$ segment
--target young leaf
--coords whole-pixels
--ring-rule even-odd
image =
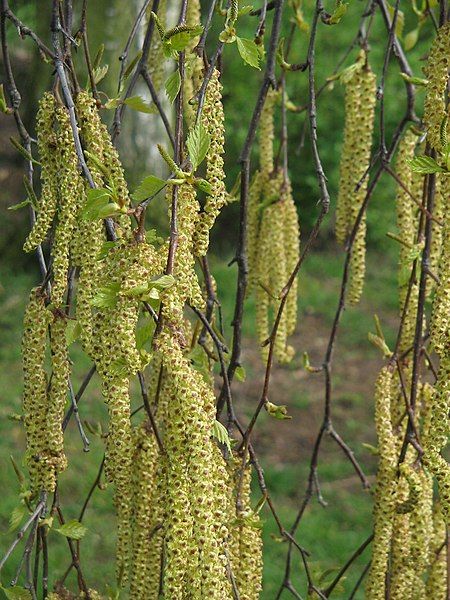
[[[99,218],[100,211],[110,203],[111,191],[105,188],[97,188],[95,189],[89,189],[87,193],[87,199],[80,213],[83,220],[92,221]]]
[[[348,4],[345,3],[339,0],[335,9],[330,17],[327,22],[330,25],[338,24],[347,11]]]
[[[10,137],[10,141],[12,144],[19,152],[25,159],[33,163],[33,164],[40,165],[40,162],[35,160],[32,156],[14,137]]]
[[[187,139],[187,147],[190,159],[193,167],[193,171],[195,171],[205,158],[209,148],[210,142],[210,136],[202,122],[198,122],[190,132]]]
[[[130,108],[139,112],[150,114],[154,112],[154,108],[150,105],[145,102],[141,96],[134,96],[128,98],[124,100],[124,104],[128,105]]]
[[[194,180],[194,184],[197,189],[207,194],[208,195],[212,195],[213,191],[211,184],[206,180],[201,178],[197,178]]]
[[[116,305],[117,301],[117,295],[120,289],[120,283],[113,283],[108,286],[103,287],[99,288],[96,294],[91,301],[92,306],[102,309],[103,308],[112,308]]]
[[[426,79],[414,76],[410,76],[405,73],[400,73],[400,76],[407,82],[417,86],[426,87],[428,83],[428,80]]]
[[[244,382],[246,378],[246,372],[244,367],[240,365],[237,368],[236,366],[235,375],[238,381]]]
[[[175,278],[171,275],[162,275],[157,278],[151,281],[150,285],[155,288],[159,290],[163,290],[168,288],[172,286],[175,282]]]
[[[142,50],[139,50],[138,52],[129,64],[125,70],[124,74],[123,79],[126,80],[132,72],[138,61],[141,58],[142,54]]]
[[[200,25],[194,27],[187,31],[182,31],[174,33],[172,36],[170,31],[166,35],[165,43],[170,43],[171,49],[175,51],[180,51],[184,50],[191,40],[201,35],[204,28]]]
[[[93,73],[94,79],[95,84],[98,84],[106,75],[108,71],[109,66],[107,64],[100,67],[96,68]]]
[[[74,319],[68,319],[66,327],[66,342],[68,346],[69,346],[78,339],[82,330],[78,321]]]
[[[114,247],[116,243],[117,242],[111,241],[107,241],[102,244],[102,245],[97,255],[97,260],[103,260],[107,255],[110,249]]]
[[[1,588],[5,595],[8,600],[32,600],[32,597],[30,591],[22,587],[18,586],[12,587],[1,587]]]
[[[177,69],[168,77],[165,83],[165,88],[166,94],[170,102],[172,105],[180,90],[181,86],[181,76],[179,70]]]
[[[260,53],[257,45],[254,40],[236,37],[237,47],[240,54],[243,60],[248,64],[256,69],[260,69]]]
[[[78,521],[74,519],[68,521],[59,528],[55,528],[55,530],[62,535],[71,539],[80,540],[84,536],[87,531],[87,527]]]
[[[144,347],[145,343],[151,339],[155,330],[155,326],[154,322],[149,320],[143,325],[136,330],[136,346],[139,351]]]
[[[149,175],[143,179],[139,186],[132,195],[132,197],[136,202],[140,202],[150,197],[155,195],[165,187],[166,181],[152,175]]]
[[[17,529],[27,513],[27,509],[24,504],[20,504],[14,508],[10,516],[9,521],[9,527],[8,531],[9,533]]]
[[[269,401],[266,401],[265,408],[269,415],[279,420],[291,419],[292,417],[287,414],[287,405],[277,405]]]
[[[417,156],[407,161],[414,172],[422,174],[428,174],[442,172],[446,172],[444,168],[439,165],[432,157],[426,156]]]
[[[413,49],[417,42],[419,37],[419,29],[418,27],[414,29],[407,33],[404,39],[404,47],[406,51]]]
[[[216,420],[213,425],[212,434],[221,444],[225,445],[230,453],[232,450],[231,445],[231,441],[228,433],[226,429],[223,424]]]
[[[30,200],[28,197],[27,199],[19,203],[12,205],[8,207],[8,210],[15,211],[20,209],[31,204]]]

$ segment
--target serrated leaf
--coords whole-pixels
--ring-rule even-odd
[[[186,142],[189,155],[193,167],[193,171],[195,171],[205,158],[210,145],[210,136],[202,122],[198,122],[190,131]]]
[[[174,102],[180,90],[181,86],[181,76],[179,70],[177,69],[168,77],[165,83],[165,91],[168,98],[171,104]]]
[[[8,600],[32,600],[32,597],[30,591],[22,587],[18,586],[8,587],[7,588],[3,587],[1,588],[5,595]]]
[[[111,196],[111,191],[105,188],[97,188],[93,189],[89,189],[87,193],[87,199],[84,205],[81,209],[80,213],[82,218],[89,221],[94,220],[98,218],[98,214],[101,208],[109,204],[109,200]]]
[[[226,429],[223,424],[216,420],[215,421],[212,430],[212,434],[221,444],[225,445],[230,453],[232,452],[231,441],[228,433]]]
[[[426,156],[417,156],[412,159],[407,160],[408,163],[412,171],[422,174],[429,174],[441,172],[446,172],[444,168],[439,165],[432,157]]]
[[[108,286],[105,286],[98,289],[95,295],[91,301],[92,306],[99,308],[112,308],[116,305],[117,301],[117,295],[120,289],[120,283],[113,283]]]
[[[9,526],[8,533],[15,531],[19,526],[25,516],[28,512],[26,507],[24,504],[20,504],[14,508],[10,516],[9,521]]]
[[[95,84],[98,84],[106,75],[108,71],[109,67],[110,66],[106,64],[101,67],[99,67],[93,71],[94,80]]]
[[[238,381],[243,382],[245,381],[246,377],[246,372],[244,367],[240,365],[238,366],[237,366],[235,371],[235,375]]]
[[[246,63],[255,68],[260,70],[260,61],[261,57],[260,52],[257,45],[253,40],[244,38],[236,37],[237,46],[239,53],[244,61]]]
[[[413,49],[417,42],[419,37],[419,27],[416,28],[407,33],[404,39],[404,47],[406,51]]]
[[[132,109],[143,113],[150,114],[154,112],[154,108],[150,105],[144,101],[144,99],[140,96],[135,96],[127,98],[123,102]]]
[[[156,194],[163,189],[166,184],[166,181],[150,174],[149,176],[145,177],[132,195],[132,197],[136,202],[140,202]]]
[[[78,540],[82,539],[87,531],[87,527],[78,521],[74,519],[68,521],[59,528],[54,528],[55,531],[68,538]]]
[[[8,210],[15,211],[20,209],[31,204],[30,200],[28,197],[27,199],[19,203],[12,205],[8,207]]]
[[[184,50],[191,40],[201,35],[204,28],[200,25],[194,27],[191,31],[185,31],[176,33],[166,40],[165,41],[166,43],[170,43],[171,49],[175,51],[180,51]]]
[[[95,218],[98,219],[103,219],[116,215],[120,212],[120,207],[117,203],[113,202],[114,203],[109,203],[99,208],[97,214]],[[90,220],[94,220],[96,219],[92,219]]]
[[[66,326],[66,342],[68,346],[75,342],[79,337],[81,333],[81,329],[80,325],[78,321],[74,319],[68,319]]]

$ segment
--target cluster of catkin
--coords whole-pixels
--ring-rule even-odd
[[[274,113],[278,92],[270,89],[262,112],[259,131],[260,169],[256,172],[250,187],[248,201],[248,246],[249,288],[255,298],[257,335],[262,348],[263,359],[267,358],[268,348],[267,344],[280,307],[281,297],[298,262],[300,237],[298,216],[288,175],[282,168],[275,166],[274,155]],[[297,277],[292,282],[283,311],[279,320],[274,346],[274,354],[281,363],[289,363],[293,357],[295,349],[287,343],[288,337],[294,333],[297,320]]]
[[[237,588],[242,600],[257,600],[261,588],[262,548],[259,519],[250,506],[250,466],[232,453],[221,450],[214,435],[216,411],[213,378],[198,370],[189,355],[198,338],[184,314],[186,303],[204,311],[205,301],[195,270],[196,257],[204,255],[209,245],[209,231],[226,200],[223,167],[224,121],[219,73],[214,70],[205,98],[202,121],[212,140],[206,158],[206,175],[212,191],[201,210],[195,186],[188,181],[177,186],[177,242],[175,254],[170,258],[169,239],[158,248],[144,240],[137,230],[133,232],[127,210],[131,205],[123,169],[93,100],[87,92],[79,92],[75,104],[78,130],[94,186],[108,189],[122,212],[113,220],[117,239],[107,244],[102,219],[85,219],[83,210],[88,199],[88,186],[79,165],[68,110],[49,93],[40,102],[37,128],[42,175],[42,191],[36,223],[25,244],[28,251],[45,242],[51,229],[51,276],[43,287],[32,290],[24,321],[23,349],[24,387],[23,411],[27,438],[26,460],[34,492],[55,490],[58,474],[68,465],[64,454],[62,425],[70,378],[66,331],[68,322],[75,318],[82,348],[95,364],[109,418],[105,458],[105,478],[114,485],[114,500],[117,516],[117,550],[116,573],[119,586],[129,585],[132,599],[232,599]],[[165,270],[175,282],[161,293],[160,325],[154,338],[152,356],[137,345],[136,330],[142,316],[142,293]],[[149,402],[157,427],[158,438],[147,418],[134,426],[131,417],[131,379],[146,368],[150,362]],[[174,186],[167,185],[167,199],[170,208]],[[91,597],[101,597],[92,590]]]
[[[353,242],[351,254],[348,293],[348,303],[357,305],[362,295],[365,273],[365,254],[366,222],[365,211],[362,212],[368,184],[368,172],[370,163],[376,94],[376,77],[369,66],[365,52],[361,52],[357,62],[345,72],[345,120],[343,148],[341,154],[339,188],[337,202],[335,232],[339,244],[346,244],[353,235]],[[359,217],[358,226],[355,233],[353,230]]]
[[[389,597],[400,600],[407,599],[445,600],[447,596],[446,553],[446,527],[450,519],[450,468],[442,453],[448,440],[450,397],[449,331],[450,307],[448,292],[450,284],[448,228],[442,221],[449,205],[448,181],[445,175],[437,174],[430,249],[430,270],[439,274],[438,283],[427,283],[425,293],[429,296],[434,290],[430,331],[432,348],[439,357],[440,364],[435,384],[423,381],[420,373],[411,416],[405,408],[410,405],[413,372],[411,350],[414,346],[418,305],[420,266],[415,248],[420,239],[420,230],[424,221],[418,209],[426,183],[423,176],[412,171],[409,162],[418,146],[418,133],[410,128],[399,144],[396,167],[399,184],[397,190],[397,221],[400,246],[399,267],[399,296],[402,327],[398,348],[399,360],[390,362],[380,371],[375,390],[375,418],[378,440],[379,463],[374,498],[374,535],[371,564],[366,591],[368,600],[385,599],[387,582],[389,582]],[[407,443],[408,418],[412,419],[409,425],[420,442],[423,455]]]

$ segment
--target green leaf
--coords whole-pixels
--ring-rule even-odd
[[[181,87],[181,76],[179,70],[177,69],[168,77],[165,83],[165,88],[166,94],[170,102],[173,103],[179,92]]]
[[[261,56],[257,45],[254,40],[236,37],[237,47],[240,54],[244,62],[257,69],[260,69],[260,60]]]
[[[130,108],[139,112],[150,114],[154,112],[154,107],[146,103],[141,96],[134,96],[128,98],[124,100],[124,104],[128,105]]]
[[[429,174],[443,172],[447,171],[437,163],[432,157],[426,156],[417,156],[412,159],[407,160],[410,167],[414,172],[422,174]]]
[[[8,207],[8,210],[15,211],[20,209],[31,204],[31,202],[29,198],[27,198],[27,199],[19,203],[12,205]]]
[[[146,236],[146,241],[150,244],[162,244],[164,240],[163,239],[162,237],[158,236],[157,231],[156,229],[151,229],[147,231],[146,230],[145,238]]]
[[[228,432],[227,431],[223,424],[216,420],[215,421],[212,430],[212,435],[217,439],[219,443],[225,445],[230,453],[232,452],[231,443]]]
[[[287,405],[277,405],[266,400],[265,408],[269,415],[274,418],[281,420],[291,419],[292,417],[287,414]]]
[[[428,83],[428,80],[426,79],[414,76],[410,76],[405,73],[400,73],[400,76],[406,81],[414,85],[419,86],[426,87]]]
[[[201,35],[204,28],[200,25],[194,27],[189,31],[184,31],[176,33],[171,36],[169,32],[169,38],[165,40],[166,43],[170,43],[172,50],[177,51],[181,51],[185,49],[191,40]]]
[[[206,180],[201,178],[196,178],[194,182],[195,187],[199,190],[207,194],[208,195],[212,195],[213,191],[211,184]]]
[[[106,75],[108,71],[109,66],[107,64],[100,67],[99,67],[93,71],[94,80],[95,84],[98,84]]]
[[[379,455],[379,449],[371,444],[367,443],[362,443],[362,446],[370,452],[371,454],[376,456]]]
[[[378,335],[372,334],[374,333],[368,332],[368,340],[382,351],[384,357],[389,357],[393,354],[392,353],[389,348],[384,339]]]
[[[404,47],[406,51],[413,49],[417,42],[419,37],[419,27],[418,27],[407,33],[404,39]]]
[[[139,186],[132,195],[132,197],[136,202],[140,202],[150,197],[155,195],[165,187],[166,181],[155,176],[149,175],[143,179]]]
[[[68,346],[75,342],[79,337],[81,332],[81,328],[79,322],[74,319],[68,319],[66,326],[66,342]]]
[[[152,280],[149,285],[154,288],[161,290],[167,289],[168,288],[174,285],[175,281],[175,278],[171,275],[162,275],[157,278]]]
[[[9,527],[8,531],[9,533],[16,530],[19,526],[25,516],[28,512],[26,507],[24,504],[20,504],[14,508],[10,516],[9,521]]]
[[[2,587],[1,588],[5,595],[8,600],[32,600],[32,597],[30,591],[22,587],[18,586],[9,587],[8,588]]]
[[[245,381],[246,377],[246,372],[244,367],[240,365],[238,366],[237,366],[235,371],[235,375],[238,381],[243,382]]]
[[[14,137],[10,137],[10,141],[12,144],[19,152],[25,159],[33,163],[33,164],[40,165],[40,162],[35,160],[32,156]]]
[[[97,255],[97,260],[102,260],[106,257],[110,250],[111,249],[116,245],[116,242],[112,241],[106,241],[105,243],[104,241]]]
[[[0,112],[7,114],[8,114],[12,111],[8,107],[4,93],[4,89],[3,84],[0,84]]]
[[[31,204],[36,211],[38,211],[39,207],[39,202],[32,186],[26,175],[24,175],[23,178],[24,187],[25,187],[28,197],[29,200]]]
[[[338,24],[347,11],[348,6],[349,5],[343,2],[338,2],[336,7],[327,22],[329,25],[333,25]]]
[[[103,43],[99,45],[99,47],[94,58],[93,65],[93,70],[97,69],[100,65],[103,57],[105,47]]]
[[[104,108],[108,110],[115,109],[120,105],[122,101],[121,101],[120,97],[115,97],[117,98],[111,98],[103,104]]]
[[[123,79],[125,80],[129,77],[141,56],[142,56],[142,50],[139,50],[138,52],[129,64],[125,70],[124,73]]]
[[[402,37],[405,21],[405,16],[403,11],[399,10],[397,12],[396,26],[395,29],[395,33],[400,40]],[[394,19],[395,12],[395,8],[388,4],[388,10],[392,21],[393,17]]]
[[[105,188],[97,188],[95,189],[89,189],[87,193],[87,199],[84,205],[81,209],[80,213],[82,218],[86,220],[94,220],[98,217],[98,213],[100,209],[108,204],[111,196],[111,191]]]
[[[68,521],[63,525],[59,528],[55,528],[55,531],[68,538],[78,540],[82,539],[86,532],[87,532],[87,528],[77,520],[73,519]]]
[[[95,295],[91,301],[92,306],[102,309],[103,308],[112,308],[116,305],[117,301],[117,295],[120,289],[120,283],[113,283],[108,286],[100,287]]]
[[[136,346],[138,350],[141,350],[144,346],[152,337],[155,329],[155,325],[153,321],[148,320],[145,324],[137,328],[136,333]]]
[[[190,131],[187,140],[187,147],[190,159],[193,167],[193,171],[195,171],[205,158],[210,145],[210,136],[202,122],[198,122]]]

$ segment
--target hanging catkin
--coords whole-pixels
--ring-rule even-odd
[[[426,96],[424,104],[424,111],[423,120],[428,130],[427,137],[428,143],[436,150],[440,150],[442,146],[442,127],[447,127],[444,122],[447,118],[446,101],[446,95],[448,78],[450,54],[450,24],[446,23],[440,28],[431,48],[425,70],[428,81],[426,88]]]
[[[58,185],[57,181],[59,168],[58,161],[58,153],[54,123],[56,107],[54,96],[48,92],[40,99],[36,125],[38,150],[41,164],[41,195],[39,203],[36,223],[27,238],[24,245],[24,251],[29,252],[35,249],[39,244],[43,242],[53,221],[57,207]]]
[[[430,547],[430,555],[429,559],[430,565],[430,569],[426,585],[426,600],[447,600],[448,596],[447,591],[447,555],[446,532],[446,524],[443,518],[440,506],[438,504],[434,506],[433,517],[433,529]]]
[[[376,77],[368,65],[366,55],[362,52],[357,62],[349,71],[345,79],[346,91],[346,114],[344,140],[344,144],[341,157],[339,190],[336,213],[336,235],[339,242],[343,243],[347,240],[355,225],[358,215],[361,211],[367,190],[368,170],[370,162],[376,93]],[[354,239],[350,262],[350,275],[348,293],[348,300],[350,304],[358,303],[362,293],[365,271],[365,252],[366,220],[364,212],[360,220]]]
[[[47,393],[48,380],[45,368],[45,362],[48,328],[52,317],[51,312],[46,309],[45,300],[39,288],[34,288],[31,293],[24,317],[24,328],[22,342],[23,372],[24,376],[23,411],[27,443],[25,462],[29,470],[32,492],[43,490],[50,492],[54,490],[56,482],[55,473],[55,466],[48,452],[47,441],[48,432],[47,421],[48,398]]]
[[[392,531],[395,506],[396,477],[397,461],[395,440],[391,420],[391,405],[392,373],[389,367],[383,367],[377,379],[375,393],[375,420],[378,442],[379,460],[374,500],[374,538],[372,544],[372,557],[366,589],[366,596],[368,600],[385,600],[385,581],[392,535]]]
[[[211,187],[211,194],[207,196],[203,211],[199,216],[195,234],[194,245],[196,255],[201,256],[205,255],[208,249],[209,239],[209,232],[226,201],[226,190],[224,181],[225,177],[223,156],[224,152],[224,114],[222,102],[222,86],[219,79],[220,72],[215,68],[207,87],[204,106],[202,113],[202,122],[210,137],[210,145],[206,157],[206,178]]]

